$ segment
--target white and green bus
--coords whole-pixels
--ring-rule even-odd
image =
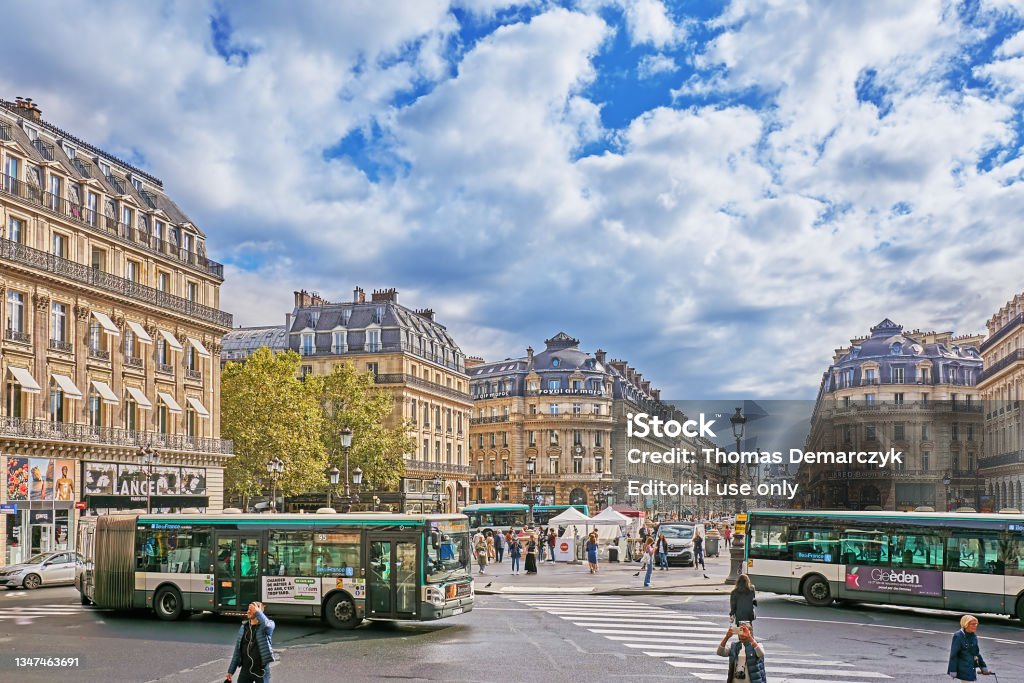
[[[319,514],[224,514],[119,514],[81,519],[77,547],[83,558],[74,580],[84,603],[115,609],[151,608],[163,620],[177,620],[200,611],[241,615],[251,601],[264,601],[268,615],[321,618],[333,628],[351,629],[364,620],[435,620],[471,611],[474,599],[467,517],[457,514],[408,515],[383,513]]]
[[[876,512],[766,510],[749,512],[746,550],[747,572],[758,590],[803,596],[811,605],[823,606],[839,600],[988,613],[1004,614],[1024,618],[1024,514],[1007,514]]]

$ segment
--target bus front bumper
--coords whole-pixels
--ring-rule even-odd
[[[435,620],[455,616],[472,611],[474,600],[472,596],[448,601],[443,605],[435,605],[429,603],[422,605],[422,620]]]

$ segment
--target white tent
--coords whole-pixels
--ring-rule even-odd
[[[590,523],[595,525],[616,524],[624,527],[629,525],[632,520],[628,517],[618,512],[611,507],[607,507],[598,514],[590,519]]]
[[[559,514],[549,519],[548,526],[564,526],[574,524],[587,523],[591,519],[574,507],[570,507]]]

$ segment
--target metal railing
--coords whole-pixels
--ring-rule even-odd
[[[1022,463],[1024,463],[1024,454],[1020,451],[1006,453],[980,458],[978,461],[978,470]]]
[[[126,183],[124,180],[113,175],[107,175],[105,179],[109,185],[115,189],[119,195],[123,195],[127,194]]]
[[[136,246],[141,246],[148,250],[179,261],[223,280],[223,265],[206,257],[171,244],[159,238],[152,237],[149,232],[139,231],[119,222],[116,217],[101,215],[81,204],[72,202],[5,174],[0,174],[0,193],[15,197],[92,228],[106,236]]]
[[[49,339],[49,348],[52,350],[68,353],[73,352],[73,346],[71,342],[58,339]]]
[[[992,376],[1017,361],[1024,360],[1024,349],[1016,349],[1003,358],[983,370],[979,375],[978,381],[980,382]]]
[[[231,314],[116,276],[94,269],[89,266],[56,256],[0,237],[0,258],[26,265],[146,303],[168,309],[224,327],[232,327],[232,318]]]
[[[185,379],[197,381],[202,381],[202,372],[199,370],[195,370],[186,368],[184,372],[185,372]]]
[[[33,141],[33,145],[45,161],[54,161],[54,147],[52,144],[38,138]]]
[[[462,465],[416,460],[409,460],[405,462],[406,471],[411,469],[425,471],[450,473],[468,475],[472,474],[472,468],[467,465]]]
[[[0,436],[62,441],[78,443],[123,446],[134,448],[147,445],[166,450],[224,454],[233,454],[233,444],[232,440],[189,436],[107,427],[96,427],[82,424],[60,423],[44,420],[34,420],[10,417],[0,417]]]
[[[510,422],[510,415],[500,415],[502,416],[479,417],[470,419],[470,424],[472,425],[498,423]]]
[[[90,358],[105,361],[110,361],[110,352],[106,350],[100,349],[96,349],[90,348],[88,354]]]
[[[134,368],[143,369],[144,367],[144,361],[142,357],[125,357],[124,362],[125,366]]]
[[[26,344],[31,344],[31,334],[26,332],[8,328],[5,333],[5,340]]]
[[[1018,326],[1024,321],[1024,314],[1018,314],[1011,319],[1004,325],[987,339],[980,344],[979,350],[983,351],[989,348]]]
[[[457,391],[446,386],[422,379],[413,375],[398,373],[391,373],[387,374],[379,374],[375,376],[375,383],[380,384],[405,384],[429,390],[457,400],[467,401],[471,400],[469,394]]]
[[[11,141],[12,138],[11,133],[11,127],[10,123],[6,122],[0,122],[0,140],[5,141]]]
[[[403,352],[412,354],[446,368],[460,372],[465,372],[464,365],[453,360],[444,361],[443,356],[439,355],[432,355],[428,352],[404,342],[393,342],[389,343],[374,343],[350,344],[342,349],[331,343],[317,344],[307,353],[303,351],[301,345],[297,345],[292,349],[304,355],[334,355],[372,353],[394,353]]]
[[[164,374],[173,375],[174,371],[173,365],[168,364],[164,363],[157,363],[155,368],[156,372]]]

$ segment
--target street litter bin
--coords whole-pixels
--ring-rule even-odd
[[[705,555],[709,557],[719,557],[719,549],[720,539],[717,535],[713,536],[709,536],[705,538]]]
[[[608,562],[619,562],[619,548],[616,546],[611,546],[608,550]]]

